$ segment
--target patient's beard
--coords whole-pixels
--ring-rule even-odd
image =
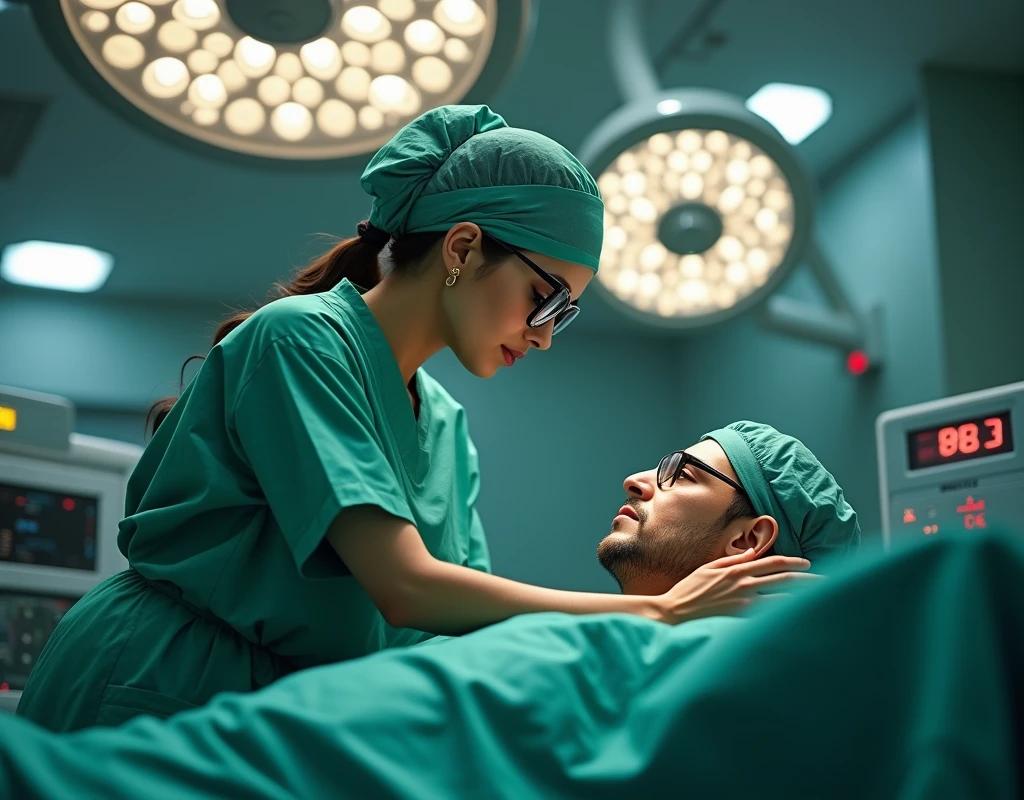
[[[608,536],[600,542],[597,552],[598,561],[615,578],[623,594],[652,594],[665,592],[675,584],[712,559],[717,541],[723,529],[718,523],[676,529],[669,531],[653,531],[644,529],[645,518],[641,516],[636,533],[629,536]]]

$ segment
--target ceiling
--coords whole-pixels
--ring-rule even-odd
[[[24,6],[10,6],[0,13],[0,94],[46,97],[50,103],[15,174],[0,178],[0,245],[31,238],[86,244],[112,252],[118,261],[102,296],[235,302],[262,297],[271,283],[324,247],[315,234],[350,235],[369,207],[358,187],[359,163],[318,173],[269,171],[219,161],[179,149],[130,126],[80,89],[46,48]],[[833,96],[834,118],[798,147],[817,179],[827,178],[864,145],[915,106],[919,67],[934,62],[995,70],[1024,71],[1024,4],[1016,0],[863,0],[857,3],[817,0],[766,3],[747,0],[718,2],[709,26],[662,70],[664,86],[708,86],[747,96],[769,80],[820,86]],[[573,149],[621,101],[612,79],[606,42],[606,4],[597,0],[540,0],[536,28],[525,57],[491,105],[514,125],[538,129]],[[658,54],[703,4],[697,0],[649,0],[648,37],[652,53]],[[708,30],[721,44],[710,49],[699,45]]]

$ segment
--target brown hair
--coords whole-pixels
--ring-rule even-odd
[[[277,283],[272,287],[267,302],[291,296],[315,294],[331,290],[344,278],[364,289],[371,289],[381,281],[379,254],[388,243],[387,234],[363,221],[358,226],[359,235],[339,241],[328,251],[297,271],[289,283]],[[414,274],[425,265],[431,250],[443,240],[446,232],[427,232],[403,235],[390,241],[391,272]],[[484,262],[475,277],[481,279],[495,269],[508,254],[500,245],[484,235],[482,242]],[[146,419],[146,430],[152,435],[163,421],[178,398],[168,397],[157,401],[150,409]],[[216,345],[259,309],[239,311],[221,323],[214,333],[211,347]],[[185,361],[179,377],[179,391],[184,389],[184,370],[192,360],[206,358],[196,354]]]

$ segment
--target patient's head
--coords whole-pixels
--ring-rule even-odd
[[[753,548],[758,558],[771,553],[814,559],[857,549],[861,535],[855,514],[832,476],[802,443],[765,424],[738,422],[705,435],[698,444],[665,456],[655,468],[629,476],[624,483],[626,501],[598,548],[598,560],[613,575],[624,592],[634,594],[660,594],[706,562]]]

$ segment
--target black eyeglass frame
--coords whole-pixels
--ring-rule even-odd
[[[749,497],[745,489],[738,483],[721,472],[683,450],[678,450],[665,455],[659,462],[656,475],[658,488],[663,490],[673,486],[686,466],[693,466],[715,477],[729,485],[742,495]],[[675,456],[679,456],[679,461],[675,469],[669,469],[667,465]],[[666,471],[666,476],[662,476],[663,466]],[[667,475],[668,471],[672,473],[670,479]]]
[[[580,312],[580,308],[572,302],[570,289],[562,282],[541,267],[515,247],[489,234],[484,234],[491,240],[517,257],[528,266],[550,286],[556,291],[541,300],[527,318],[527,325],[532,328],[539,328],[554,320],[553,335],[565,329]],[[562,308],[546,318],[540,319],[541,313],[564,304]]]

